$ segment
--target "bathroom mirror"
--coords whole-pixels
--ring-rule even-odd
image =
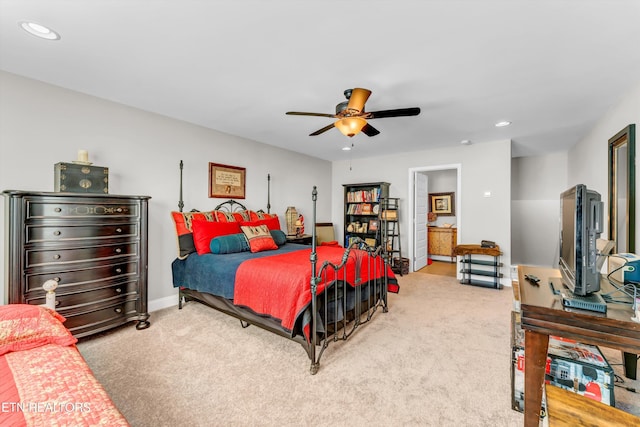
[[[614,253],[635,252],[635,125],[631,124],[619,132],[609,140],[608,150],[609,168],[608,178],[609,186],[609,239],[615,241]]]

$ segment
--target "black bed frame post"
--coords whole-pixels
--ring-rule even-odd
[[[268,174],[267,178],[268,186],[268,190],[267,195],[268,193],[267,208],[267,213],[270,213],[270,206],[271,208],[270,201],[270,174]]]
[[[180,160],[179,169],[180,167],[180,190],[178,206],[180,212],[183,212],[184,205],[183,198],[183,162],[184,161]]]
[[[316,235],[316,231],[315,227],[316,221],[317,187],[314,185],[312,193],[312,221],[313,226],[312,231],[312,250],[310,255],[311,269],[311,279],[310,283],[311,293],[311,302],[312,312],[311,327],[311,347],[309,353],[311,361],[311,366],[310,370],[311,374],[316,374],[319,368],[319,362],[316,357],[317,331],[317,300],[316,302],[317,286],[319,279],[317,276],[317,266]]]

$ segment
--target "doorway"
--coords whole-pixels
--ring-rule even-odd
[[[451,263],[451,257],[433,256],[428,253],[428,226],[427,217],[429,194],[444,191],[451,192],[455,189],[453,199],[455,216],[442,216],[431,224],[436,225],[449,225],[456,228],[457,234],[454,245],[459,241],[461,233],[462,213],[460,208],[462,204],[461,177],[461,164],[445,164],[447,165],[428,166],[409,169],[408,211],[412,214],[408,236],[408,246],[411,271],[418,271],[428,266],[430,258],[433,266],[438,261],[436,267],[430,269],[436,274],[451,275],[453,269],[454,276],[458,276],[456,258]]]

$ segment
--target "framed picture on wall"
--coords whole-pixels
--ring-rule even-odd
[[[214,163],[209,163],[209,198],[224,198],[245,199],[245,179],[246,169],[241,167],[232,166]]]
[[[442,193],[430,193],[429,196],[430,207],[430,211],[440,216],[455,216],[455,192],[444,192]]]

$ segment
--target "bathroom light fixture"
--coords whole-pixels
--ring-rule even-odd
[[[20,27],[30,34],[35,36],[41,38],[48,40],[58,40],[62,37],[58,33],[49,28],[35,22],[23,21],[19,22]]]
[[[502,121],[495,123],[495,126],[498,127],[504,127],[509,125],[512,123],[509,121]]]

